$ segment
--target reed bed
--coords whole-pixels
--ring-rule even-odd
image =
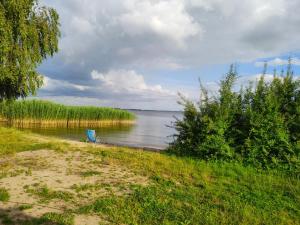
[[[125,110],[116,109],[104,107],[80,106],[67,106],[47,101],[35,100],[21,100],[23,101],[5,102],[0,103],[0,120],[5,121],[13,125],[24,126],[39,125],[45,127],[98,127],[134,123],[135,115]]]

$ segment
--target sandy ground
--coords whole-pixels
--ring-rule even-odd
[[[39,218],[44,214],[49,212],[60,213],[75,209],[94,200],[111,194],[118,195],[123,195],[130,192],[130,184],[147,185],[148,181],[147,177],[138,176],[126,168],[119,165],[113,164],[98,155],[82,151],[75,151],[61,152],[50,150],[38,150],[19,153],[5,158],[0,158],[0,168],[2,171],[2,177],[0,174],[0,188],[4,188],[8,190],[10,197],[9,202],[4,203],[0,202],[0,213],[4,213],[16,221],[21,221],[30,218]],[[98,215],[75,215],[75,225],[86,224],[93,225],[105,221]],[[51,196],[46,198],[41,190],[47,189]],[[29,209],[22,210],[18,208],[25,205],[30,205]]]

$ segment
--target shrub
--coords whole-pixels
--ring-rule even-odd
[[[218,96],[209,97],[206,89],[201,84],[201,97],[198,103],[194,103],[182,97],[181,103],[184,107],[183,119],[176,121],[175,126],[177,132],[175,140],[170,146],[170,151],[179,155],[196,157],[201,159],[210,160],[240,160],[245,163],[264,168],[275,167],[281,167],[291,169],[299,168],[300,118],[300,81],[294,79],[290,63],[285,76],[278,77],[275,71],[273,81],[266,81],[264,77],[267,70],[266,65],[262,75],[258,82],[254,85],[250,82],[246,89],[241,88],[239,92],[234,91],[234,85],[238,75],[233,65],[226,76],[220,83],[220,88]]]

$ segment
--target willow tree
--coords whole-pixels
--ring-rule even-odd
[[[41,87],[43,83],[43,78],[37,71],[37,67],[41,64],[43,60],[58,51],[58,40],[60,35],[59,26],[59,16],[53,8],[38,5],[38,0],[0,0],[0,101],[7,99],[12,100],[21,97],[23,98],[29,95],[34,95],[37,89]]]

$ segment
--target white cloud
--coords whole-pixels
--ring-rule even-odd
[[[80,91],[85,91],[89,89],[89,88],[90,87],[76,84],[73,84],[67,81],[52,79],[46,76],[44,76],[44,82],[43,86],[41,90],[48,91],[54,91],[60,88],[63,89],[74,89]]]
[[[259,67],[263,67],[266,62],[269,66],[279,66],[288,65],[289,62],[288,59],[275,58],[275,59],[263,62],[257,62],[256,61],[255,66]],[[292,58],[291,61],[292,65],[295,65],[300,66],[300,59],[298,58]]]
[[[262,76],[262,74],[256,74],[252,75],[244,76],[238,79],[236,85],[239,89],[240,86],[246,86],[250,83],[249,82],[255,83],[254,84],[259,81]],[[271,82],[274,78],[274,75],[272,74],[265,74],[264,76],[264,80],[267,82]]]
[[[299,24],[299,15],[297,10],[300,6],[300,0],[253,0],[249,1],[231,0],[224,1],[220,0],[114,0],[107,1],[100,0],[43,0],[49,5],[57,8],[61,17],[62,27],[61,53],[57,63],[63,63],[67,62],[68,66],[78,65],[82,59],[89,62],[85,65],[86,72],[90,71],[95,68],[99,71],[106,71],[116,67],[129,69],[138,64],[145,67],[149,64],[153,64],[158,57],[164,61],[172,59],[177,64],[186,67],[207,64],[230,63],[238,61],[252,61],[257,58],[265,58],[287,52],[300,50],[300,32],[297,28]],[[169,65],[165,64],[167,70]]]
[[[92,80],[96,80],[101,81],[102,85],[107,88],[112,92],[116,93],[125,92],[136,94],[144,94],[151,93],[157,95],[174,96],[175,94],[169,90],[163,89],[161,85],[147,85],[145,81],[143,76],[139,74],[132,70],[126,71],[128,70],[112,70],[107,73],[103,74],[95,70],[94,69],[91,73]]]
[[[151,1],[147,0],[126,0],[125,3],[125,7],[127,10],[127,12],[119,17],[121,26],[122,25],[124,32],[132,36],[143,35],[149,33],[153,33],[163,37],[167,40],[171,40],[178,44],[178,46],[184,46],[187,38],[194,36],[198,34],[202,31],[201,28],[185,10],[184,1],[178,0]]]
[[[235,62],[252,62],[260,58],[268,58],[292,52],[300,51],[300,33],[299,24],[300,18],[298,10],[300,6],[300,0],[251,0],[245,1],[233,0],[91,0],[42,0],[45,4],[55,7],[60,14],[62,35],[60,43],[60,53],[43,65],[40,71],[48,76],[53,81],[43,90],[49,95],[53,94],[62,95],[88,95],[92,97],[105,99],[113,104],[115,100],[113,94],[127,102],[131,101],[142,102],[147,98],[145,105],[153,104],[166,96],[173,96],[175,87],[160,87],[161,79],[158,75],[150,79],[159,85],[148,84],[142,75],[134,71],[142,71],[145,75],[162,72],[171,73],[175,70],[189,69],[193,71],[204,65],[213,64],[225,64]],[[180,86],[185,84],[177,84],[185,78],[181,78],[175,83],[177,90],[192,88]],[[269,64],[284,65],[286,61],[278,59]],[[103,76],[93,80],[91,74],[92,70]],[[299,66],[299,59],[293,63]],[[132,79],[131,83],[127,80],[128,76]],[[257,62],[257,66],[261,66],[262,62]],[[122,86],[116,83],[122,81]],[[214,84],[211,89],[217,89]],[[66,87],[57,89],[61,85]],[[207,81],[213,80],[207,77]],[[60,81],[64,79],[67,83]]]

